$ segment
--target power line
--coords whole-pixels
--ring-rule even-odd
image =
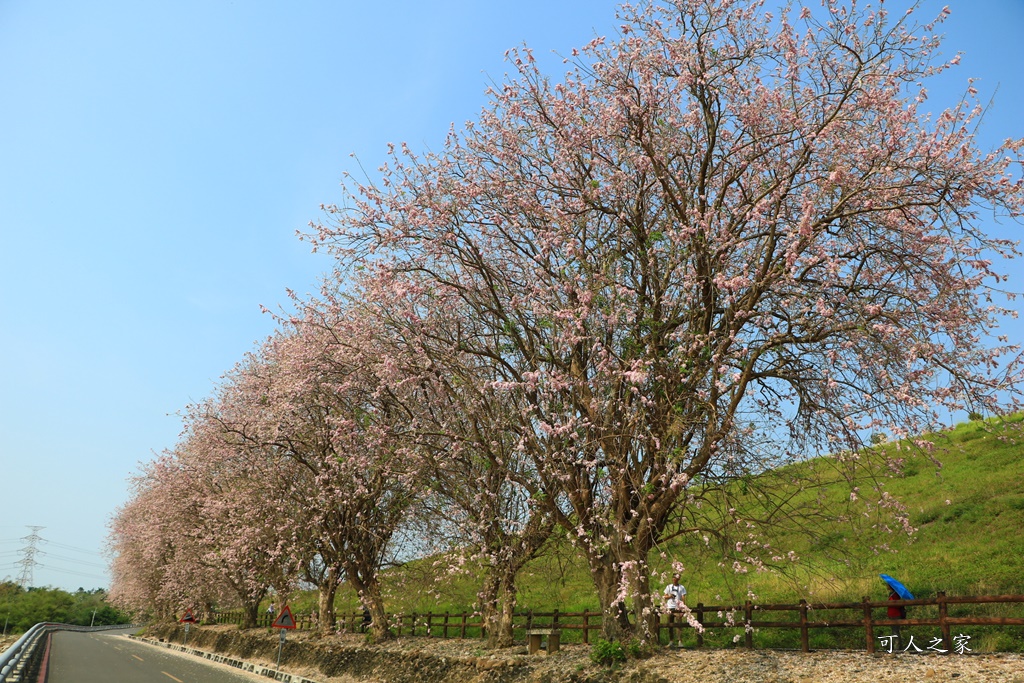
[[[97,575],[65,569],[63,569],[47,565],[39,565],[41,569],[62,574],[67,574],[94,579],[102,581],[107,581],[108,577],[102,577]]]
[[[53,545],[52,546],[63,549],[101,557],[103,556],[103,554],[92,550],[83,549],[68,545],[44,539],[42,539],[42,543],[47,546]]]
[[[0,564],[0,573],[16,569],[20,570],[17,581],[25,591],[34,585],[34,571],[38,569],[101,581],[108,581],[109,577],[87,573],[92,568],[106,570],[108,566],[76,557],[70,557],[53,554],[39,547],[53,546],[54,548],[101,558],[105,556],[101,553],[45,539],[38,534],[45,526],[28,526],[31,532],[28,536],[17,539],[6,539],[1,542],[20,542],[24,544],[19,550],[0,551],[0,559],[7,557],[20,556],[19,560],[9,564]],[[39,561],[43,558],[66,561],[86,570],[85,572]]]
[[[81,565],[85,565],[105,569],[107,564],[96,563],[76,558],[57,555],[44,551],[39,551],[39,555],[45,558],[50,558],[68,561]]]

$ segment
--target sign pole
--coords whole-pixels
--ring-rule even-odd
[[[271,626],[279,629],[279,648],[276,667],[279,670],[282,651],[286,636],[286,631],[290,629],[295,629],[297,625],[289,606],[284,603],[280,613],[273,622]]]
[[[185,632],[183,646],[186,646],[189,632],[191,624],[197,621],[193,614],[191,609],[186,610],[185,614],[180,620],[180,622],[185,624]]]

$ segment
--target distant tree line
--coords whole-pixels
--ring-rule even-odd
[[[130,623],[131,619],[129,615],[110,604],[107,599],[107,592],[102,589],[87,590],[80,588],[73,593],[60,589],[46,587],[24,589],[17,583],[8,581],[0,583],[0,628],[4,628],[8,634],[24,632],[36,623],[51,622],[85,626],[96,625],[113,625]]]

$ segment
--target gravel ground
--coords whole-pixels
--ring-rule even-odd
[[[861,652],[822,651],[809,653],[766,651],[704,651],[671,652],[648,660],[642,666],[649,671],[660,675],[670,682],[697,681],[709,683],[909,683],[954,680],[963,683],[1024,683],[1024,656],[1018,654],[940,655],[879,654],[871,655]]]
[[[848,651],[819,651],[808,653],[767,650],[664,650],[645,660],[630,662],[618,672],[619,676],[609,676],[589,660],[590,647],[582,645],[565,645],[554,655],[527,655],[525,646],[486,651],[478,640],[448,640],[407,637],[370,647],[402,654],[470,661],[480,674],[496,668],[515,667],[526,674],[519,680],[559,683],[575,680],[631,681],[681,683],[927,683],[942,681],[962,683],[1024,683],[1024,654],[876,654]],[[367,648],[363,636],[339,636],[313,639],[318,646],[357,648]],[[297,670],[282,665],[282,668],[324,683],[354,683],[352,677],[328,678],[312,670]],[[300,642],[310,639],[309,634],[295,633],[288,636]],[[359,683],[377,683],[372,679],[362,679]]]
[[[671,683],[868,683],[906,683],[948,681],[963,683],[1024,683],[1024,654],[869,654],[865,652],[819,651],[808,653],[766,650],[664,650],[649,658],[626,666],[647,674],[646,678],[662,678]],[[563,646],[560,652],[550,657],[526,655],[526,647],[516,647],[498,651],[482,651],[478,642],[469,641],[409,638],[378,646],[391,650],[429,654],[440,657],[473,658],[488,661],[530,662],[534,680],[541,680],[546,673],[556,682],[559,675],[583,671],[597,673],[598,667],[590,662],[590,646],[576,645]]]

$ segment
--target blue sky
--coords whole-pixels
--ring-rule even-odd
[[[33,583],[68,588],[106,586],[103,552],[108,519],[128,495],[127,479],[144,460],[175,443],[180,427],[177,411],[210,393],[219,377],[274,328],[261,306],[273,308],[286,301],[286,288],[308,293],[331,263],[297,240],[294,233],[320,217],[319,204],[342,200],[338,182],[345,171],[358,171],[352,153],[371,171],[383,161],[387,143],[406,141],[415,149],[439,148],[448,128],[478,116],[488,81],[503,78],[505,49],[527,42],[539,56],[561,53],[614,30],[616,3],[605,0],[434,1],[377,3],[313,1],[39,2],[3,0],[0,4],[0,468],[4,490],[0,524],[0,578],[18,578],[28,524],[43,526]],[[935,111],[953,102],[972,75],[985,96],[999,87],[995,105],[985,121],[985,141],[1024,135],[1024,0],[946,0],[954,14],[944,26],[947,54],[964,51],[963,65],[931,92]],[[549,74],[565,70],[559,57],[546,57]],[[922,16],[936,14],[944,3],[928,0]],[[1020,229],[994,226],[1016,239]]]

